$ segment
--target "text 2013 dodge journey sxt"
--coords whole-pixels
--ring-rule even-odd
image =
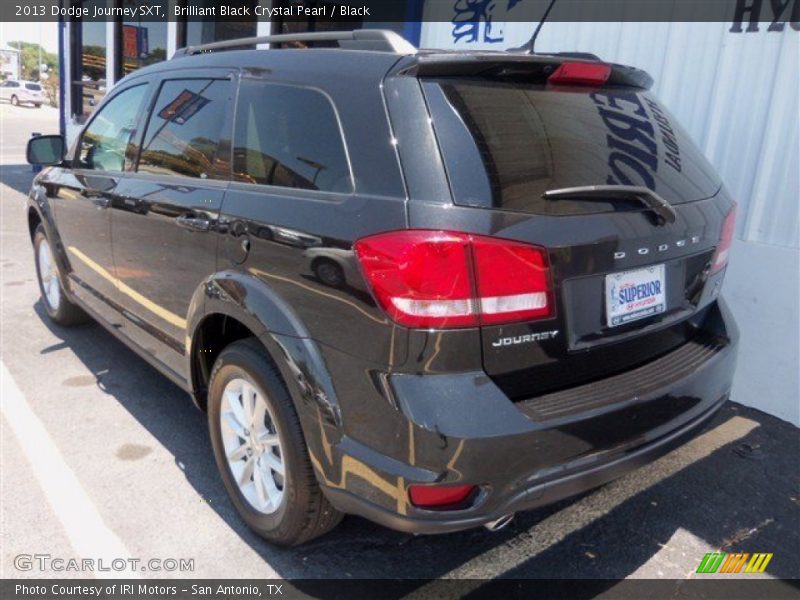
[[[216,462],[232,502],[245,521],[268,541],[299,544],[332,529],[345,512],[418,534],[500,526],[510,515],[602,484],[669,451],[703,426],[728,397],[736,356],[737,330],[720,294],[734,228],[734,203],[705,159],[667,110],[647,91],[652,79],[639,69],[569,56],[418,51],[387,31],[358,31],[267,38],[274,50],[236,49],[256,43],[251,39],[185,49],[177,58],[129,74],[109,93],[67,152],[60,136],[43,136],[29,143],[29,161],[49,165],[36,177],[27,207],[43,303],[54,322],[67,325],[90,315],[191,395],[207,414]],[[284,43],[325,48],[276,48]]]

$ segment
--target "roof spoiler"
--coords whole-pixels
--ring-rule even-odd
[[[400,66],[395,74],[419,77],[478,77],[545,82],[554,71],[564,63],[585,62],[589,64],[606,64],[612,69],[605,85],[614,86],[629,86],[644,89],[651,89],[654,80],[646,71],[625,65],[605,63],[598,60],[578,58],[572,53],[565,55],[533,55],[513,53],[425,53],[421,52]]]

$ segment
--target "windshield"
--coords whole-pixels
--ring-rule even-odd
[[[646,186],[674,204],[711,197],[721,187],[718,178],[702,154],[672,116],[646,91],[629,87],[595,88],[573,87],[548,88],[544,85],[471,79],[427,80],[424,86],[434,120],[434,125],[449,173],[456,203],[545,214],[576,214],[626,210],[641,210],[641,204],[634,202],[606,202],[558,199],[546,200],[541,197],[546,190],[589,185],[621,185]]]
[[[42,89],[40,85],[36,83],[26,83],[25,86],[26,89],[32,91],[41,91],[41,88]]]

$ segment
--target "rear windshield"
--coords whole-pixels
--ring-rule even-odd
[[[40,84],[34,83],[26,83],[25,86],[26,89],[32,91],[41,91],[42,88],[41,88]]]
[[[541,214],[579,214],[623,210],[642,210],[638,203],[572,200],[544,200],[541,195],[548,190],[587,185],[623,185],[646,186],[674,204],[710,197],[719,189],[720,183],[712,168],[673,117],[647,91],[631,88],[586,89],[574,88],[547,89],[542,85],[466,79],[427,80],[424,85],[456,203],[466,205],[497,208]]]

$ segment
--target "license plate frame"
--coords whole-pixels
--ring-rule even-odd
[[[605,276],[605,300],[606,324],[609,328],[618,327],[642,319],[666,312],[666,270],[665,263],[643,267],[609,274]]]

